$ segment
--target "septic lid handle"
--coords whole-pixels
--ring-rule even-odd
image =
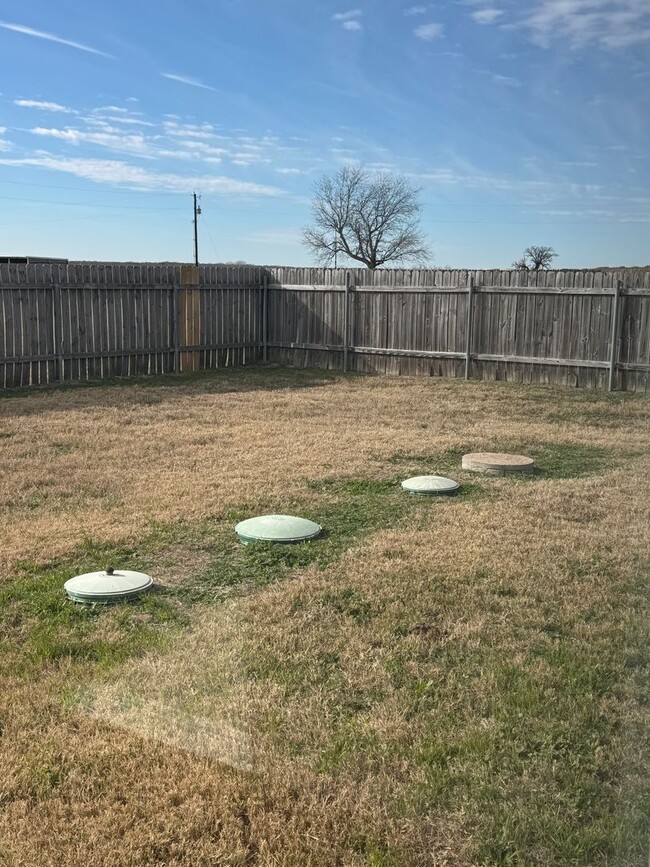
[[[107,567],[106,570],[105,569],[107,575],[113,575],[114,573],[114,568],[112,567]]]

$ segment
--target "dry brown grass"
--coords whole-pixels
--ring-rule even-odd
[[[43,668],[38,684],[8,675],[0,702],[4,754],[0,858],[8,865],[300,865],[352,867],[621,864],[603,842],[619,820],[613,815],[575,842],[567,829],[588,825],[589,807],[567,799],[582,771],[571,761],[572,749],[605,789],[633,800],[648,756],[639,739],[646,719],[626,660],[634,656],[644,627],[639,575],[649,547],[647,497],[650,462],[640,456],[647,445],[647,402],[481,383],[355,378],[274,392],[251,374],[175,387],[105,389],[18,397],[4,403],[4,521],[12,523],[2,564],[7,574],[18,559],[60,556],[86,536],[136,539],[153,519],[199,519],[243,503],[262,503],[290,485],[316,508],[322,496],[305,479],[391,477],[419,464],[414,455],[558,442],[598,448],[610,456],[602,468],[580,478],[480,479],[483,496],[438,500],[413,513],[413,523],[371,534],[324,571],[312,566],[282,583],[214,607],[195,608],[192,627],[169,650],[133,660],[106,674],[70,662]],[[181,568],[202,568],[201,552],[175,547],[165,553],[170,585]],[[514,819],[519,851],[511,854],[496,832]],[[583,744],[597,730],[602,741]]]
[[[0,477],[0,519],[5,530],[0,558],[0,577],[8,574],[19,559],[44,561],[61,554],[88,538],[111,540],[139,537],[151,521],[194,520],[223,512],[232,505],[266,500],[285,491],[288,479],[297,492],[302,480],[344,475],[363,476],[379,460],[399,450],[423,453],[466,448],[476,450],[495,441],[552,440],[583,443],[589,404],[565,421],[548,421],[535,407],[548,403],[549,390],[494,387],[445,381],[382,379],[345,378],[334,383],[313,376],[313,387],[292,388],[282,373],[277,376],[288,387],[273,389],[273,375],[245,371],[232,377],[191,381],[185,386],[119,386],[34,393],[0,400],[0,428],[3,471]],[[603,424],[589,431],[590,444],[618,448],[623,436],[628,447],[644,448],[646,434],[639,423],[647,418],[647,403],[629,400],[621,406],[604,402],[596,405]],[[556,400],[566,405],[571,401],[564,395]]]

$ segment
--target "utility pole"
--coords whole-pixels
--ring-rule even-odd
[[[195,265],[199,265],[198,240],[198,217],[201,213],[201,209],[200,205],[197,205],[197,196],[196,192],[193,192],[193,211],[194,241],[194,255]]]

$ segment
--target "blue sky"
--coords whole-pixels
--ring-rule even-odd
[[[300,243],[314,181],[350,161],[407,175],[421,190],[422,226],[431,243],[436,267],[508,267],[529,244],[552,245],[558,252],[557,267],[650,264],[650,0],[449,0],[445,2],[217,0],[92,3],[3,0],[0,17],[0,253],[115,260],[192,260],[191,191],[201,193],[200,260],[307,265],[311,259]]]

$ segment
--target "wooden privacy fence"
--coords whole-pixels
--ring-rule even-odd
[[[650,269],[528,272],[506,271],[365,271],[301,273],[301,269],[270,269],[269,306],[270,359],[295,365],[395,374],[471,377],[648,391],[650,370]],[[300,277],[321,278],[309,284]]]
[[[158,264],[73,263],[40,265],[0,265],[0,387],[156,373],[169,373],[256,363],[262,359],[295,365],[393,374],[432,375],[538,382],[647,391],[650,377],[650,269],[526,272],[503,271],[290,269],[276,267]]]
[[[131,265],[74,263],[69,265],[0,265],[0,386],[5,388],[58,381],[89,380],[116,376],[195,371],[201,369],[248,364],[258,360],[262,338],[260,288],[262,280],[259,268],[219,268],[184,265]]]

